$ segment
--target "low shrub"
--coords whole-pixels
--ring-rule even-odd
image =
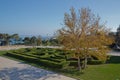
[[[66,61],[63,59],[57,59],[53,58],[49,57],[51,58],[46,58],[46,60],[48,60],[59,63]]]
[[[40,55],[41,56],[47,54],[44,52],[39,52],[41,51],[37,52],[33,55]]]
[[[70,62],[71,61],[69,61],[63,60],[65,61],[61,61],[62,67],[66,67],[69,66]]]
[[[88,61],[87,64],[93,65],[104,64],[105,62],[104,61],[96,60],[90,60],[92,61]],[[78,66],[78,62],[76,61],[70,61],[69,67],[70,66],[76,66],[77,67]],[[83,60],[81,63],[82,66],[83,62]]]
[[[22,48],[21,49],[13,50],[9,50],[9,52],[17,53],[21,53],[19,54],[24,53],[26,52],[26,49]]]
[[[31,62],[38,62],[38,59],[34,57],[24,55],[13,53],[9,52],[5,55],[9,56],[19,59]]]
[[[55,54],[55,57],[58,59],[64,59],[65,57],[66,56],[58,55]]]
[[[36,55],[30,54],[29,53],[29,52],[25,54],[21,54],[29,57],[32,57],[39,58],[41,57]]]
[[[120,56],[110,56],[110,58],[105,62],[108,63],[120,63]]]
[[[31,50],[31,48],[25,48],[26,52],[30,52]]]
[[[93,65],[104,64],[106,62],[99,60],[93,60],[86,62],[91,65]]]
[[[22,60],[32,63],[34,63],[44,66],[54,68],[59,68],[57,69],[62,68],[63,68],[65,65],[66,67],[65,62],[60,63],[48,60],[42,59],[38,59],[34,57],[23,55],[10,52],[9,52],[5,55],[9,56]]]
[[[78,66],[78,62],[76,61],[70,61],[69,67],[70,66]]]
[[[39,62],[41,63],[39,64],[47,67],[56,68],[60,69],[58,68],[63,68],[63,64],[57,63],[52,61],[44,60],[40,60]]]

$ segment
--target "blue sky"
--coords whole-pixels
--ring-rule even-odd
[[[11,33],[9,34],[17,33],[21,35],[44,35],[42,36],[50,35],[54,34],[54,32],[64,26],[60,25],[63,23],[64,15],[65,12],[68,12],[69,14],[69,10],[72,6],[77,10],[83,7],[89,7],[92,11],[93,13],[98,14],[103,22],[107,22],[106,25],[107,26],[113,30],[111,31],[116,31],[116,28],[119,26],[120,22],[120,0],[0,0],[0,33]]]

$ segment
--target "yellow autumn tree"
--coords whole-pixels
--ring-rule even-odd
[[[74,51],[73,56],[74,57],[78,59],[78,69],[81,70],[81,64],[80,66],[81,59],[84,59],[84,67],[86,66],[87,62],[87,58],[90,56],[94,56],[98,58],[99,60],[103,60],[105,61],[107,56],[106,53],[108,50],[109,49],[105,46],[111,44],[112,42],[111,38],[108,35],[109,31],[110,30],[106,28],[106,26],[100,23],[100,18],[99,16],[95,16],[91,11],[89,8],[82,8],[77,12],[79,12],[77,15],[74,8],[72,7],[70,10],[70,15],[69,13],[65,13],[64,16],[64,27],[58,30],[58,36],[61,43],[62,44],[64,49],[70,50]]]

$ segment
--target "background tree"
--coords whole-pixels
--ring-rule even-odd
[[[37,46],[39,46],[43,43],[42,42],[41,36],[38,36],[37,39]]]
[[[57,38],[53,37],[52,39],[51,37],[49,41],[52,46],[59,46],[59,42]]]
[[[0,45],[5,45],[14,44],[18,43],[19,37],[19,35],[17,34],[10,34],[4,33],[0,33]]]
[[[30,42],[32,46],[36,46],[37,44],[37,38],[34,36],[32,36],[30,40]]]
[[[17,43],[17,42],[20,38],[18,34],[15,34],[11,35],[12,39],[14,39],[16,45]]]
[[[86,60],[88,56],[95,56],[99,58],[101,60],[106,60],[107,55],[106,54],[107,50],[108,50],[105,46],[111,43],[112,42],[108,35],[109,30],[104,26],[106,25],[100,24],[100,19],[97,15],[96,17],[92,12],[91,14],[91,10],[87,8],[81,8],[83,9],[79,10],[79,14],[77,15],[74,9],[75,8],[71,8],[70,10],[71,12],[70,14],[66,13],[65,12],[64,19],[64,27],[62,29],[58,30],[58,37],[60,41],[64,48],[65,49],[74,51],[73,56],[74,57],[78,59],[78,69],[81,70],[81,67],[82,69],[80,62],[81,64],[81,59],[84,59],[85,61],[84,65],[85,64],[87,63]]]
[[[10,39],[11,39],[11,35],[10,35],[6,33],[7,34],[3,34],[3,40],[5,41],[5,45],[9,45]]]
[[[30,45],[30,37],[25,37],[23,41],[25,45]]]

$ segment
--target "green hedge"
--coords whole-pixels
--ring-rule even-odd
[[[38,51],[33,55],[40,55],[41,56],[47,54],[45,52],[39,51],[38,53]]]
[[[45,60],[40,60],[40,65],[47,66],[45,67],[57,68],[63,68],[64,65],[62,64],[51,61]]]
[[[28,54],[21,54],[27,56],[34,57],[38,59],[42,59],[51,61],[59,63],[65,61],[64,59],[56,59],[46,56],[39,56],[27,53]]]
[[[70,66],[78,66],[78,62],[76,61],[70,61],[69,67]]]
[[[64,59],[65,57],[66,56],[58,55],[55,54],[55,57],[58,59]]]
[[[19,54],[9,52],[5,55],[12,57],[22,60],[29,61],[27,62],[31,62],[35,63],[34,62],[36,63],[40,60],[34,57],[29,56],[29,57],[25,55]]]
[[[29,62],[38,64],[44,66],[54,68],[63,68],[63,67],[68,65],[66,63],[68,62],[65,62],[59,63],[47,60],[42,59],[38,59],[34,57],[27,56],[19,54],[13,53],[8,52],[6,55],[9,56],[19,59]]]
[[[45,59],[49,57],[48,55],[44,55],[42,56],[40,55],[30,54],[30,52],[28,52],[20,54],[23,55],[30,57],[28,56],[33,57],[40,59]]]
[[[13,50],[14,53],[23,53],[27,51],[23,48],[17,50]]]
[[[57,68],[62,68],[69,65],[71,63],[67,61],[64,59],[64,56],[59,54],[61,52],[57,52],[57,51],[55,48],[54,50],[50,49],[43,49],[45,48],[41,49],[33,49],[27,48],[25,49],[21,49],[8,52],[6,55],[16,58],[22,60],[29,62],[35,63],[41,65],[48,67]]]
[[[95,60],[90,60],[92,61],[88,61],[87,64],[94,65],[103,64],[104,62],[105,61]],[[69,67],[70,66],[78,66],[78,62],[76,61],[70,61]],[[82,62],[81,63],[82,65]]]
[[[35,55],[27,53],[23,54],[20,55],[24,55],[30,57],[34,57],[40,59],[40,56]]]
[[[88,61],[87,63],[93,65],[104,64],[106,62],[99,60],[90,60],[92,61]]]

